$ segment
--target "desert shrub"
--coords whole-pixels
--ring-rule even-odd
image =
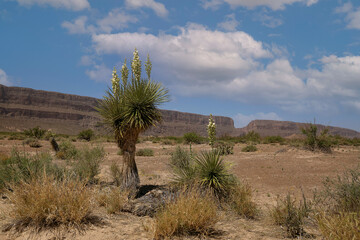
[[[233,152],[234,144],[230,142],[229,143],[221,141],[222,142],[215,142],[214,146],[214,150],[215,148],[220,154],[221,155],[226,155],[233,154]]]
[[[64,141],[59,144],[59,150],[56,154],[57,157],[61,159],[65,159],[69,160],[71,159],[75,159],[78,153],[78,151],[74,145],[69,141]]]
[[[194,132],[188,132],[190,133],[185,133],[183,137],[185,143],[188,144],[192,143],[195,144],[200,144],[202,142],[202,138],[201,136]]]
[[[208,189],[216,195],[220,197],[227,194],[236,183],[235,178],[232,174],[230,174],[221,157],[220,153],[217,151],[210,151],[208,152],[203,152],[199,155],[195,157],[196,169],[196,174],[199,180],[200,185]]]
[[[13,150],[10,157],[0,162],[0,189],[2,189],[16,183],[23,181],[27,182],[31,180],[37,178],[45,173],[50,176],[53,176],[58,179],[62,179],[65,173],[64,169],[52,163],[52,159],[50,154],[46,153],[42,153],[31,156],[24,153],[20,153],[18,150]]]
[[[197,234],[206,235],[213,227],[218,220],[217,207],[210,197],[206,195],[202,196],[198,191],[194,190],[181,192],[176,199],[168,203],[161,209],[158,212],[155,216],[155,239],[171,238],[172,236],[179,235],[188,235]]]
[[[92,208],[91,199],[91,195],[83,182],[68,179],[60,182],[49,176],[44,176],[37,179],[33,179],[29,182],[22,182],[18,185],[13,185],[13,192],[9,194],[9,198],[12,204],[13,204],[12,215],[17,222],[22,225],[31,225],[39,228],[48,226],[65,225],[78,225],[85,222],[89,218]]]
[[[297,206],[296,200],[292,199],[291,195],[288,193],[284,200],[278,199],[277,205],[270,211],[270,216],[273,222],[278,225],[285,227],[287,232],[289,236],[294,238],[298,236],[302,236],[305,233],[303,227],[305,218],[309,215],[311,209],[310,208],[308,203],[304,197],[303,203],[301,200]]]
[[[283,137],[279,136],[269,136],[265,137],[263,142],[266,144],[273,143],[284,143],[285,141],[285,139]]]
[[[306,127],[301,129],[302,132],[305,137],[304,146],[308,149],[312,151],[319,150],[326,152],[331,152],[331,149],[332,145],[331,140],[328,135],[328,129],[324,129],[319,135],[318,133],[318,129],[316,125],[311,123]]]
[[[333,240],[349,240],[360,239],[360,213],[353,212],[353,213],[346,212],[337,214],[332,214],[330,215],[323,212],[316,216],[317,223],[320,230],[324,239]]]
[[[252,144],[248,145],[241,149],[242,152],[254,152],[258,150],[256,146]]]
[[[82,131],[78,134],[78,139],[89,141],[91,141],[94,137],[95,135],[93,130],[91,129],[87,129]]]
[[[38,139],[39,139],[43,138],[46,132],[46,130],[42,129],[39,126],[25,130],[24,131],[25,136],[32,138],[32,137]]]
[[[228,202],[232,210],[234,211],[239,215],[250,219],[254,219],[258,214],[259,211],[257,206],[253,200],[253,189],[249,186],[251,185],[238,183],[235,187],[233,187],[229,195],[229,197]]]
[[[1,162],[5,161],[9,159],[9,156],[6,154],[2,152],[0,152],[0,162]]]
[[[249,143],[260,143],[261,138],[259,134],[260,133],[258,133],[254,131],[250,131],[244,136],[243,137],[243,138],[247,143],[251,142]]]
[[[110,167],[110,171],[112,179],[116,186],[120,186],[122,181],[122,172],[118,165],[117,165],[114,161]]]
[[[190,153],[187,151],[178,146],[175,151],[171,154],[170,162],[170,166],[172,170],[175,177],[174,176],[173,182],[177,185],[191,185],[196,179],[196,171],[193,160]]]
[[[334,213],[347,212],[356,212],[360,213],[360,168],[358,167],[357,169],[351,170],[346,171],[343,176],[339,176],[334,179],[327,178],[324,183],[323,199],[322,201],[330,211]]]
[[[24,140],[23,143],[24,144],[28,145],[33,148],[38,148],[42,147],[42,146],[38,140],[39,139],[30,138],[28,138]]]
[[[100,164],[103,160],[105,156],[105,152],[103,148],[101,147],[95,147],[91,149],[87,148],[85,148],[81,149],[77,155],[75,161],[74,159],[73,169],[72,169],[75,175],[76,176],[81,180],[86,180],[89,182],[96,182],[95,177],[100,171]]]
[[[100,206],[104,206],[109,214],[113,214],[119,212],[123,209],[124,206],[128,201],[129,192],[121,189],[122,188],[116,187],[114,188],[107,188],[102,190],[101,192],[97,193],[96,199],[98,203]]]
[[[136,151],[136,156],[154,156],[154,152],[153,149],[147,148],[143,148],[145,149],[140,149]]]

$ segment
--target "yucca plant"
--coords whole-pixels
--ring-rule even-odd
[[[152,65],[150,61],[149,56],[145,64],[145,68],[147,75],[147,79],[141,79],[141,62],[137,50],[135,49],[131,67],[132,72],[131,81],[128,81],[129,72],[125,61],[121,71],[121,82],[114,67],[112,82],[112,88],[107,91],[105,96],[99,103],[97,109],[102,117],[105,124],[111,128],[115,133],[115,137],[118,147],[122,150],[124,163],[122,185],[125,188],[130,188],[137,187],[140,183],[138,172],[135,160],[136,144],[140,133],[155,125],[161,121],[161,114],[158,106],[162,103],[168,101],[168,91],[159,83],[152,81],[150,77]]]
[[[208,188],[212,191],[219,196],[223,193],[227,192],[234,186],[236,181],[232,174],[229,173],[227,168],[222,159],[219,151],[213,150],[214,151],[204,152],[194,158],[197,165],[197,169],[200,183],[203,186]]]

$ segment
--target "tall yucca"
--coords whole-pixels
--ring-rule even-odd
[[[107,91],[105,96],[99,103],[98,110],[103,119],[104,123],[114,131],[118,146],[123,152],[123,174],[122,186],[126,188],[138,187],[140,182],[135,159],[136,143],[140,133],[155,125],[161,121],[161,114],[158,108],[159,105],[169,100],[168,90],[163,87],[160,83],[155,82],[150,78],[151,68],[151,63],[148,55],[146,66],[147,79],[141,79],[141,62],[139,58],[138,52],[135,48],[133,59],[131,63],[131,81],[128,81],[128,69],[125,61],[121,71],[121,82],[114,67],[112,82],[112,88]]]

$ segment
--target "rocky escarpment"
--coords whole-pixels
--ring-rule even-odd
[[[18,87],[7,87],[0,84],[0,131],[21,131],[28,128],[38,126],[47,129],[52,129],[55,133],[76,134],[80,131],[87,128],[93,128],[103,132],[104,129],[98,125],[101,119],[94,107],[98,104],[99,99],[94,98],[54,92],[44,91]],[[180,136],[187,132],[194,131],[202,135],[206,135],[206,126],[208,122],[208,116],[167,110],[161,110],[163,118],[163,122],[157,126],[148,130],[144,135],[163,135]],[[230,117],[215,116],[215,120],[218,126],[217,130],[219,135],[230,134],[234,131],[234,122]]]
[[[101,132],[105,132],[104,128],[100,126],[101,119],[94,107],[98,104],[99,99],[55,92],[36,90],[28,88],[16,87],[7,87],[0,84],[0,131],[21,131],[32,127],[39,126],[45,129],[50,129],[56,133],[75,134],[84,129],[91,128]],[[251,122],[245,128],[235,129],[233,120],[229,117],[215,116],[215,122],[217,125],[217,135],[220,136],[224,135],[237,136],[245,134],[250,131],[258,132],[261,136],[279,135],[285,137],[301,134],[301,129],[307,124],[284,121],[260,120],[255,120]],[[187,132],[193,131],[205,136],[206,134],[206,126],[208,122],[208,116],[190,113],[167,110],[161,110],[163,118],[163,122],[157,126],[150,129],[144,133],[145,135],[164,136],[181,136]],[[326,126],[332,135],[339,135],[352,138],[355,137],[360,137],[360,133],[353,130],[342,128]],[[318,125],[320,130],[326,127],[322,125]]]
[[[246,127],[238,129],[233,133],[236,135],[240,135],[248,133],[246,132],[254,131],[259,133],[263,136],[273,136],[278,135],[284,137],[288,137],[294,135],[301,135],[301,129],[306,127],[310,124],[306,123],[300,123],[288,121],[261,120],[254,120],[249,123]],[[344,137],[353,138],[355,137],[360,138],[360,133],[356,131],[349,129],[337,127],[327,126],[316,124],[319,131],[321,131],[326,128],[329,130],[329,134],[334,135],[339,135]]]

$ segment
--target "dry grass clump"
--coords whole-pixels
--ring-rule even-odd
[[[255,219],[259,212],[259,210],[252,198],[253,191],[249,184],[240,184],[240,183],[235,187],[234,187],[232,192],[231,192],[229,196],[229,201],[228,199],[231,208],[239,215],[250,219]]]
[[[328,179],[324,182],[325,188],[321,201],[320,210],[316,217],[319,228],[322,234],[325,239],[343,239],[345,240],[360,239],[360,168],[347,171],[343,176],[339,176],[335,179]]]
[[[105,207],[107,211],[107,213],[112,214],[119,212],[123,209],[124,206],[128,201],[129,192],[121,189],[122,188],[116,187],[114,188],[108,188],[103,190],[96,195],[96,199],[99,205]]]
[[[338,240],[349,240],[360,239],[360,213],[350,212],[345,212],[338,214],[332,214],[330,215],[323,212],[317,215],[316,219],[318,223],[318,226],[322,234],[325,239]]]
[[[78,226],[89,219],[92,207],[91,200],[91,194],[83,182],[69,179],[61,181],[56,181],[54,178],[46,176],[26,182],[22,182],[17,185],[14,185],[13,192],[9,194],[9,198],[13,205],[12,216],[17,224],[18,225],[26,226],[30,225],[38,228],[62,225],[73,226]]]
[[[204,194],[202,195],[194,189],[187,191],[181,191],[176,199],[165,205],[155,216],[155,239],[169,238],[175,235],[186,235],[199,234],[204,235],[208,234],[219,219],[217,212],[217,207],[208,194]]]

